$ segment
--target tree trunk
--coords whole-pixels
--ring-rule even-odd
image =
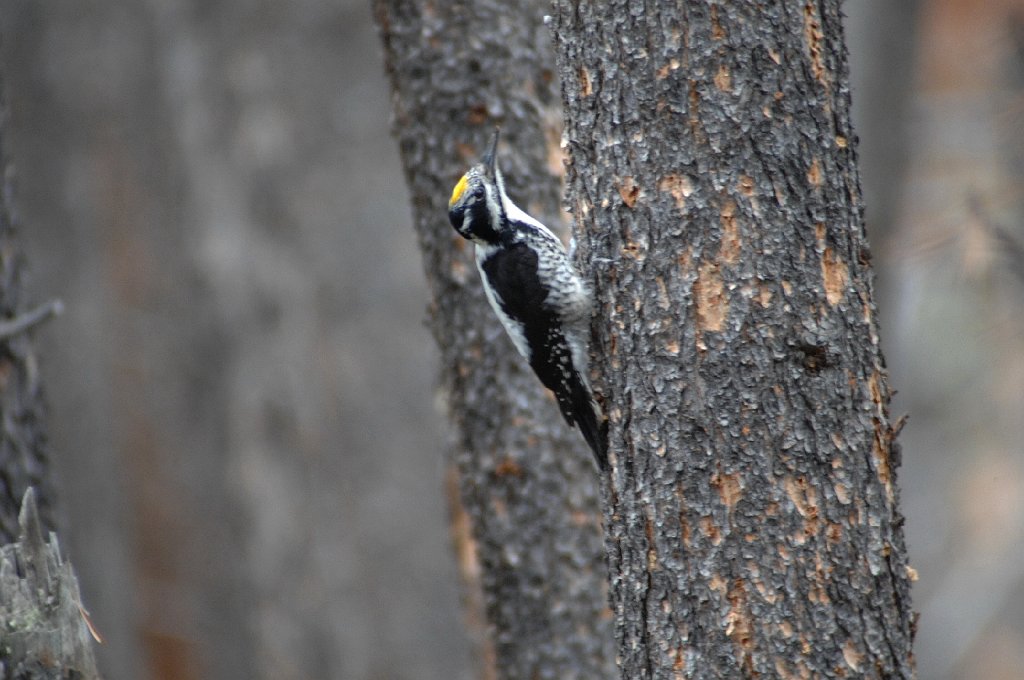
[[[470,619],[487,625],[479,642],[484,678],[587,678],[612,677],[612,622],[608,613],[598,500],[598,473],[580,435],[566,426],[555,404],[514,349],[487,304],[472,259],[472,247],[454,232],[447,220],[447,200],[457,179],[480,155],[496,124],[502,127],[501,165],[512,197],[530,213],[557,229],[561,172],[560,117],[549,35],[543,24],[544,2],[490,0],[464,4],[401,0],[377,0],[376,5],[394,97],[396,131],[412,199],[414,219],[433,301],[430,324],[441,352],[442,382],[456,436],[450,463],[452,522],[460,569],[468,584]]]
[[[838,0],[800,3],[647,3],[579,3],[557,0],[553,22],[570,152],[568,187],[597,295],[598,385],[611,420],[612,486],[605,511],[616,629],[623,678],[854,677],[912,677],[910,583],[895,477],[900,454],[888,413],[889,387],[879,346],[850,110],[846,57]]]
[[[37,359],[27,331],[59,310],[55,302],[26,311],[23,292],[24,258],[17,237],[17,214],[12,202],[14,194],[13,173],[6,160],[6,101],[0,77],[0,167],[4,171],[0,184],[0,329],[0,467],[0,677],[15,680],[45,680],[70,677],[98,680],[90,635],[73,569],[62,557],[54,531],[53,507],[55,502],[44,423],[45,406]]]
[[[35,323],[44,319],[54,307],[42,307],[28,312],[23,290],[24,258],[17,236],[18,224],[17,213],[12,203],[14,193],[13,172],[7,164],[6,97],[0,76],[0,210],[0,319],[0,388],[0,488],[0,546],[15,541],[19,535],[18,518],[21,501],[28,488],[35,487],[40,520],[44,529],[55,530],[52,508],[54,498],[44,426],[45,405],[36,356],[26,331]]]

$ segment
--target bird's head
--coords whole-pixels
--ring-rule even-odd
[[[505,220],[505,209],[503,200],[504,184],[497,162],[497,146],[500,132],[496,129],[489,148],[480,161],[469,169],[454,186],[449,202],[449,218],[456,231],[465,238],[480,242],[493,243],[497,241],[499,233]]]

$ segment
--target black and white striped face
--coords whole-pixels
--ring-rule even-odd
[[[465,238],[480,243],[496,243],[505,218],[502,181],[496,162],[496,149],[498,136],[496,132],[489,149],[480,162],[463,175],[453,189],[449,202],[449,218],[456,231]]]
[[[449,218],[456,231],[465,238],[476,241],[493,242],[497,237],[497,230],[501,220],[500,208],[501,204],[496,185],[486,178],[480,164],[470,169],[459,181],[454,188],[449,203]]]

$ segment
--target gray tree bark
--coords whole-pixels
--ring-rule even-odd
[[[888,409],[890,392],[879,346],[868,245],[865,237],[839,1],[744,3],[584,3],[556,0],[553,23],[569,145],[568,192],[597,294],[598,382],[611,422],[612,482],[605,513],[619,654],[623,678],[854,677],[912,677],[910,580],[895,477],[900,455]]]
[[[468,585],[470,619],[477,622],[483,678],[612,678],[612,626],[608,608],[598,500],[598,472],[580,435],[566,426],[555,404],[514,349],[485,302],[469,244],[456,234],[447,221],[447,200],[458,177],[480,156],[496,124],[502,127],[501,163],[511,196],[529,212],[557,230],[561,172],[560,113],[549,35],[541,20],[548,6],[535,0],[434,3],[423,0],[378,0],[375,5],[394,94],[395,126],[413,204],[413,217],[431,293],[430,325],[441,352],[441,379],[456,437],[450,459],[452,523],[460,569]]]

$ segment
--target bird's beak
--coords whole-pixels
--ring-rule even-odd
[[[485,170],[485,176],[493,182],[497,176],[497,164],[496,160],[497,154],[497,149],[500,133],[500,129],[496,128],[489,148],[482,158],[481,162]]]

